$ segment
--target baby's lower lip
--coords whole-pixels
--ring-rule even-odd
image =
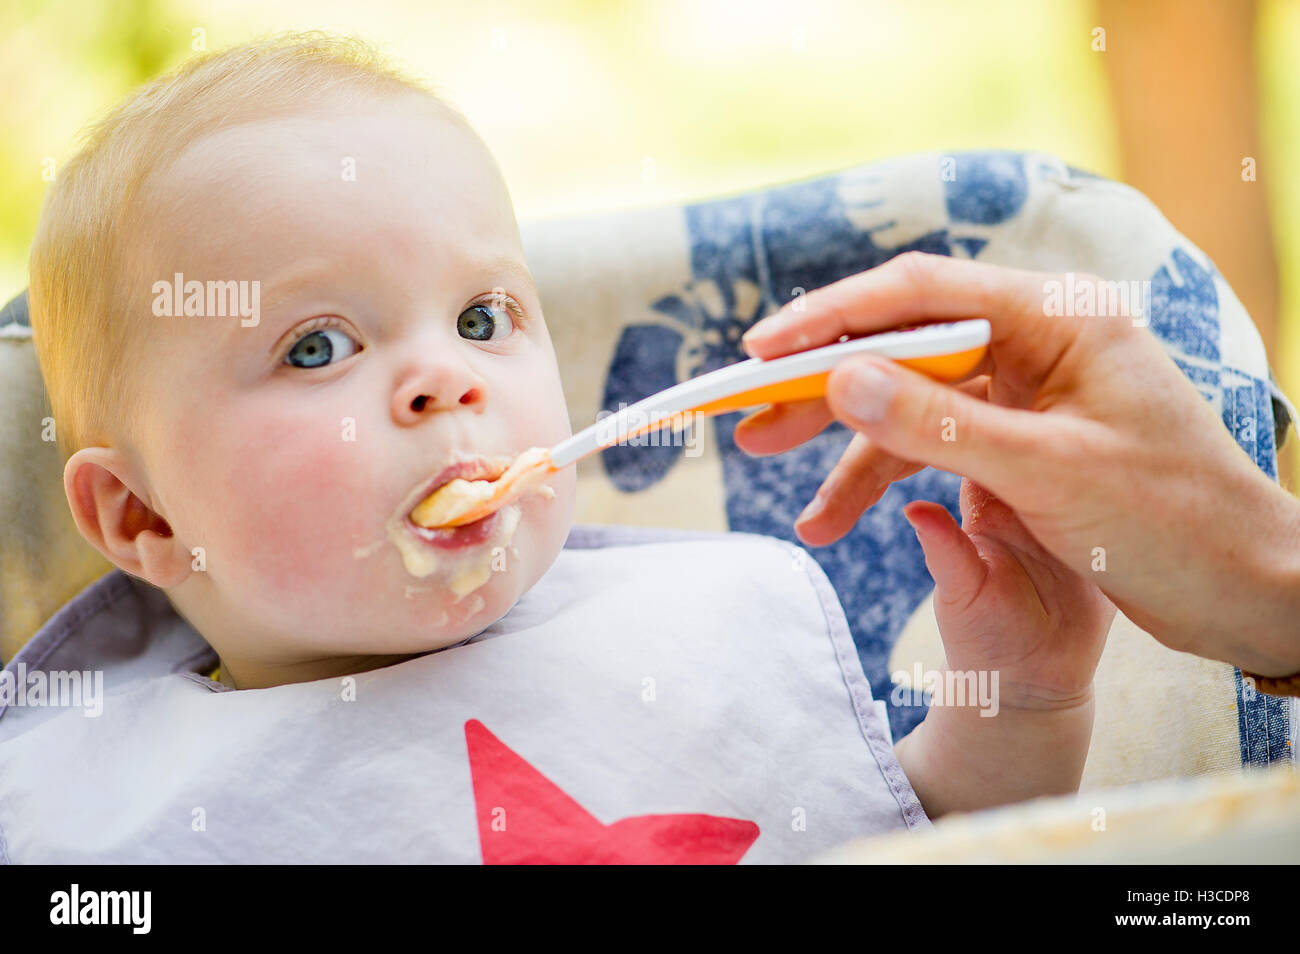
[[[457,550],[479,545],[490,539],[497,527],[501,511],[497,511],[486,517],[456,528],[436,529],[423,528],[415,524],[407,517],[404,522],[407,530],[424,543],[439,549],[448,550]]]

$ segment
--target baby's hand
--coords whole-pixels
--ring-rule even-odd
[[[961,672],[992,670],[998,673],[994,711],[951,705],[932,706],[923,722],[895,744],[896,753],[926,812],[933,819],[949,812],[978,810],[1038,796],[1077,792],[1089,749],[1095,707],[1091,683],[1116,609],[1098,587],[1055,559],[1036,542],[1012,510],[978,484],[963,479],[960,496],[961,528],[940,505],[915,501],[903,510],[916,530],[936,585],[934,607],[950,670]]]
[[[934,610],[945,649],[948,669],[959,672],[989,670],[998,672],[997,705],[1001,708],[1039,710],[1069,708],[1092,699],[1092,680],[1116,609],[1092,581],[1084,579],[1041,547],[1010,508],[980,485],[963,478],[960,494],[961,528],[941,505],[920,501],[908,505],[903,512],[917,533],[935,583]]]

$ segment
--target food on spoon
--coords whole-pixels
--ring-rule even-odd
[[[521,453],[500,476],[493,480],[466,480],[458,477],[432,492],[411,511],[410,518],[416,525],[427,528],[456,527],[481,519],[525,493],[538,487],[549,473],[549,449],[535,446]]]

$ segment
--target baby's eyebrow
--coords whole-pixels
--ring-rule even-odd
[[[265,283],[264,296],[261,303],[261,310],[267,314],[274,316],[280,306],[318,283],[337,276],[337,268],[322,260],[309,260],[308,262],[274,276]],[[263,334],[270,336],[270,344],[267,353],[272,355],[293,319],[292,315],[287,322],[261,320],[259,324]]]
[[[263,304],[266,308],[273,309],[291,298],[305,287],[309,287],[327,278],[337,274],[337,269],[331,268],[327,263],[318,261],[293,270],[287,278],[276,277],[267,282],[264,290],[266,294]]]
[[[262,303],[266,309],[273,309],[290,299],[304,288],[328,278],[337,278],[337,268],[321,262],[293,271],[287,279],[271,279],[265,290],[267,296]],[[537,288],[530,271],[517,257],[504,255],[479,263],[477,270],[484,274],[508,273],[522,282],[536,295]]]
[[[538,294],[535,282],[529,270],[523,263],[513,256],[506,255],[482,264],[481,269],[485,274],[509,273],[525,284],[534,294]]]

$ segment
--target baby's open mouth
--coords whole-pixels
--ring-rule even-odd
[[[417,526],[428,528],[447,526],[447,520],[462,514],[469,508],[490,498],[493,482],[505,472],[511,460],[507,457],[494,457],[454,464],[436,475],[421,496],[418,503],[408,514],[408,519]]]
[[[435,478],[425,495],[409,514],[410,522],[427,529],[456,527],[482,520],[522,494],[539,486],[549,472],[549,451],[545,448],[535,447],[525,451],[516,458],[500,457],[458,464],[446,469]]]

